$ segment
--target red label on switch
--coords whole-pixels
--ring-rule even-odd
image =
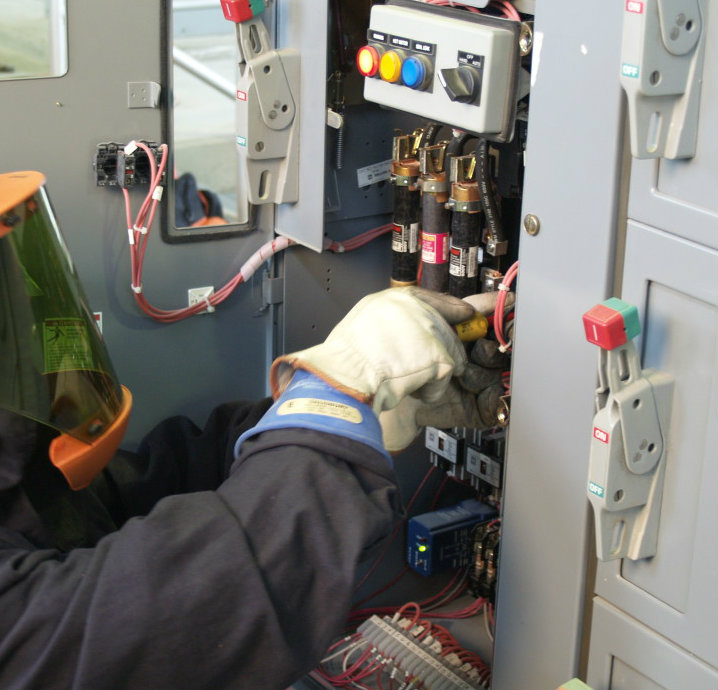
[[[626,11],[638,14],[642,14],[644,9],[644,4],[638,0],[626,0]]]
[[[593,427],[593,437],[598,440],[608,445],[609,438],[609,434],[605,431],[597,427]]]

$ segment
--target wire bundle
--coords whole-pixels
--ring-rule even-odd
[[[335,253],[342,253],[360,248],[371,241],[393,230],[393,224],[384,224],[348,239],[342,242],[337,241],[327,237],[324,242],[323,249]]]
[[[379,618],[376,614],[359,626],[357,632],[342,639],[331,647],[316,672],[325,681],[336,687],[351,687],[401,690],[402,688],[464,690],[480,687],[488,688],[491,675],[490,668],[478,655],[463,648],[445,627],[429,620],[432,616],[424,611],[417,602],[409,602],[398,609],[392,617]],[[483,609],[485,602],[479,599],[464,612],[456,613],[453,617],[476,614]]]
[[[490,0],[488,4],[492,8],[498,11],[505,18],[517,21],[521,21],[521,17],[515,7],[507,0]],[[476,13],[481,13],[481,10],[472,6],[450,0],[423,0],[425,3],[434,5],[458,7]]]
[[[225,300],[239,284],[247,281],[261,264],[276,253],[295,243],[291,240],[284,237],[278,237],[260,247],[243,265],[238,273],[221,288],[201,302],[188,307],[168,310],[160,309],[149,303],[143,291],[143,274],[144,260],[151,228],[158,205],[162,198],[163,188],[159,185],[167,164],[168,148],[166,144],[161,144],[157,149],[162,154],[159,166],[150,148],[141,141],[133,141],[127,147],[135,146],[143,151],[148,157],[150,168],[150,182],[149,189],[141,206],[133,222],[132,217],[129,192],[123,188],[123,192],[130,250],[131,274],[131,286],[136,302],[143,312],[155,320],[164,323],[173,323],[204,311],[214,311],[214,307]]]
[[[504,331],[505,323],[504,324],[506,296],[514,279],[518,275],[519,263],[517,260],[507,271],[502,282],[498,285],[499,293],[497,299],[493,322],[496,338],[500,345],[500,352],[511,351],[511,342],[506,336]]]

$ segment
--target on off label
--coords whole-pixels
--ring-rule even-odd
[[[598,427],[593,427],[593,436],[595,439],[607,444],[609,441],[609,433],[603,430]]]

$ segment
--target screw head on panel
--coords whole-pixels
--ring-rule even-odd
[[[523,222],[524,228],[529,235],[534,236],[538,234],[540,229],[540,223],[539,219],[536,215],[532,214],[528,214],[524,217]]]

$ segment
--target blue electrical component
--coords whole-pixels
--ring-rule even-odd
[[[420,574],[427,576],[449,569],[454,569],[467,566],[471,560],[473,547],[472,536],[473,528],[478,524],[498,516],[495,509],[474,499],[467,499],[454,506],[415,516],[409,520],[407,542],[409,566]]]

